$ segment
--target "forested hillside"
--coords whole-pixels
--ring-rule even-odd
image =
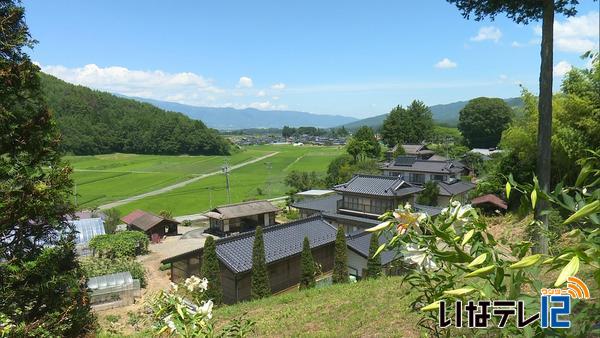
[[[79,155],[118,152],[146,154],[208,154],[229,154],[229,142],[218,135],[217,131],[208,128],[203,122],[191,119],[180,113],[165,111],[149,104],[119,97],[103,92],[92,90],[86,87],[73,85],[46,74],[40,73],[43,94],[56,119],[63,138],[61,146],[63,151]]]

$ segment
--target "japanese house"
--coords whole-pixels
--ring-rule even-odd
[[[426,145],[420,144],[404,144],[400,145],[397,145],[390,149],[386,153],[386,157],[388,161],[393,160],[394,154],[398,149],[398,147],[402,147],[405,155],[412,156],[416,157],[420,159],[429,159],[433,154],[434,156],[434,151],[430,150]]]
[[[251,201],[220,206],[213,209],[205,214],[209,219],[210,226],[207,232],[219,236],[226,236],[230,234],[250,231],[255,229],[257,225],[266,226],[275,224],[275,215],[280,210],[268,201]]]
[[[334,244],[336,235],[336,228],[320,216],[314,216],[301,220],[283,224],[272,225],[264,228],[263,236],[266,260],[272,292],[274,293],[288,289],[298,284],[300,277],[300,258],[304,237],[308,237],[311,245],[312,253],[316,263],[320,264],[322,273],[330,272],[333,267]],[[221,279],[224,295],[224,302],[230,304],[250,299],[251,288],[252,253],[255,234],[253,230],[245,233],[216,240],[216,252],[221,266]],[[201,259],[204,248],[198,248],[163,259],[162,263],[171,263],[171,281],[179,282],[192,275],[199,275],[201,267]]]
[[[136,210],[120,219],[127,224],[128,230],[135,230],[144,232],[154,240],[159,239],[166,235],[176,235],[179,222],[175,221],[175,220],[156,215],[152,213],[140,210]]]
[[[367,262],[369,258],[369,250],[372,233],[360,230],[360,231],[348,235],[346,239],[347,243],[347,253],[349,274],[359,279],[367,277]],[[385,275],[398,275],[402,270],[402,259],[396,256],[395,251],[385,250],[379,254],[380,256],[382,271]],[[379,245],[386,243],[389,239],[385,236],[379,236]]]
[[[408,182],[412,184],[423,184],[431,180],[439,182],[447,181],[452,178],[461,179],[461,176],[469,174],[469,170],[461,162],[449,160],[445,161],[431,160],[424,160],[420,159],[415,156],[406,156],[398,156],[395,160],[383,164],[379,167],[384,176],[401,176]]]

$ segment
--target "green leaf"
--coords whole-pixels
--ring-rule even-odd
[[[445,294],[455,296],[462,296],[470,293],[476,290],[477,289],[471,288],[458,288],[460,289],[456,289],[442,292]]]
[[[506,196],[507,200],[510,198],[511,186],[510,182],[507,181],[506,184],[505,189],[506,187]]]
[[[514,269],[520,269],[525,268],[531,266],[535,264],[541,259],[542,255],[540,254],[535,254],[537,255],[533,255],[522,258],[521,260],[509,266],[509,268]]]
[[[580,209],[564,221],[563,224],[568,224],[587,216],[600,211],[600,200],[595,200],[595,201],[586,205]]]
[[[536,209],[535,208],[537,201],[537,190],[533,189],[531,193],[531,199],[532,209]]]
[[[436,301],[426,306],[421,308],[421,311],[428,311],[435,310],[439,309],[440,305],[440,301]]]
[[[384,243],[380,245],[374,254],[373,257],[375,257],[385,248],[386,244]]]
[[[475,231],[473,228],[472,230],[468,231],[465,235],[461,244],[461,246],[463,246],[471,239],[475,232]]]
[[[490,265],[476,270],[464,276],[464,278],[468,278],[477,277],[483,276],[490,273],[490,272],[494,270],[495,266],[494,265]]]
[[[474,267],[480,265],[486,261],[487,255],[488,254],[484,253],[475,258],[471,263],[466,266],[470,267]]]
[[[561,285],[565,282],[566,282],[568,277],[575,276],[579,269],[579,258],[576,256],[574,256],[567,265],[563,268],[556,281],[554,285],[556,287],[560,286]]]

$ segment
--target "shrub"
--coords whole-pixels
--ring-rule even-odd
[[[146,276],[146,270],[142,264],[129,257],[122,257],[113,259],[105,258],[99,258],[91,257],[89,258],[85,258],[81,260],[81,266],[85,276],[88,278],[109,274],[129,271],[134,279],[140,279],[140,287],[146,287],[147,283]]]
[[[437,182],[432,180],[428,181],[424,184],[424,190],[420,194],[417,200],[418,204],[433,206],[437,205],[437,201],[439,193],[439,188]]]
[[[380,255],[376,254],[379,247],[379,239],[376,234],[372,234],[371,237],[369,251],[369,257],[367,263],[367,278],[375,279],[381,276],[382,270],[381,263],[381,259]]]
[[[138,255],[146,253],[149,244],[149,240],[145,233],[137,231],[125,231],[112,234],[100,235],[91,239],[88,246],[94,251],[94,255],[101,257],[113,258],[120,257],[134,257]]]
[[[104,225],[106,234],[114,234],[116,231],[117,225],[121,223],[120,216],[120,212],[116,209],[113,208],[106,211],[106,218],[105,223]]]
[[[253,247],[253,259],[251,277],[251,293],[252,299],[258,299],[266,297],[271,294],[271,290],[269,281],[268,270],[266,265],[262,227],[258,226],[255,232],[255,237]]]
[[[307,237],[305,237],[303,243],[303,248],[301,254],[301,272],[299,289],[302,290],[312,288],[316,286],[315,277],[315,263],[312,254],[309,241]]]
[[[205,293],[206,297],[211,300],[216,304],[220,304],[222,302],[223,294],[221,283],[220,267],[216,252],[216,245],[212,236],[208,236],[205,243],[202,256],[201,277],[207,279],[208,283],[208,288]]]
[[[349,280],[349,276],[347,264],[347,249],[344,229],[343,226],[338,226],[335,244],[334,263],[332,278],[332,283],[347,283]]]

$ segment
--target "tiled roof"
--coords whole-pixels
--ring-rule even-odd
[[[398,156],[394,162],[394,165],[397,166],[412,166],[415,162],[417,160],[416,156],[410,156],[406,155],[408,156]]]
[[[436,216],[440,214],[443,208],[442,207],[430,206],[418,204],[414,204],[413,206],[415,210],[415,211],[419,212],[424,213],[432,217]]]
[[[263,228],[263,235],[265,247],[265,256],[267,264],[301,253],[304,237],[306,236],[309,240],[312,248],[321,246],[335,241],[336,233],[336,228],[321,218],[321,216],[316,216],[297,221]],[[252,268],[252,254],[254,238],[254,232],[250,232],[241,235],[228,237],[217,241],[216,249],[218,258],[235,273],[239,273],[247,271]]]
[[[272,212],[276,212],[280,210],[268,201],[264,200],[262,201],[252,201],[239,203],[220,206],[212,210],[212,212],[215,212],[221,215],[219,219],[228,219],[253,215]]]
[[[146,231],[152,228],[167,218],[162,217],[149,212],[146,212],[141,210],[137,210],[133,212],[120,219],[129,225],[132,225],[144,231]],[[178,223],[177,221],[173,220],[167,219],[172,222]]]
[[[396,165],[395,163],[386,163],[381,166],[380,165],[380,169],[396,170],[403,171],[411,171],[416,172],[445,174],[454,173],[458,173],[462,171],[465,166],[461,163],[450,161],[445,161],[425,160],[417,159],[411,164]]]
[[[337,201],[341,200],[342,196],[338,194],[335,194],[324,198],[312,199],[307,199],[296,202],[292,204],[292,207],[300,209],[306,209],[325,212],[337,212]]]
[[[346,221],[353,221],[357,223],[363,223],[364,226],[369,227],[382,223],[378,220],[369,218],[355,216],[333,212],[323,212],[323,217],[328,220],[341,221],[339,220]]]
[[[411,185],[399,177],[367,175],[360,174],[354,176],[351,180],[343,184],[338,185],[334,187],[334,191],[369,195],[384,196],[388,196],[392,197],[397,196],[403,196],[412,194],[420,191],[423,189]]]
[[[288,223],[269,226],[263,229],[263,236],[265,247],[265,256],[267,264],[292,256],[299,254],[302,249],[304,237],[308,237],[312,248],[317,247],[334,242],[335,240],[337,229],[323,219],[319,214],[302,220]],[[245,272],[251,270],[252,266],[252,254],[255,231],[245,233],[216,240],[216,250],[219,260],[225,264],[232,272],[237,273]],[[195,253],[200,253],[202,249],[199,247],[161,261],[165,263],[176,261],[179,257],[186,256]]]
[[[473,189],[477,186],[473,183],[459,180],[456,180],[451,182],[438,182],[439,191],[439,195],[446,196],[452,196],[464,193],[465,192]]]
[[[89,219],[72,220],[68,222],[74,226],[76,233],[77,231],[75,240],[76,244],[85,244],[89,242],[94,236],[105,234],[104,221],[100,218],[87,218]]]
[[[367,259],[369,258],[369,252],[371,236],[373,235],[372,233],[363,231],[362,230],[358,232],[347,236],[347,246],[352,250],[361,256]],[[396,253],[393,251],[385,250],[380,253],[381,263],[383,266],[391,262],[396,258]],[[379,238],[379,243],[380,245],[385,243],[389,240],[386,236],[380,235]]]

